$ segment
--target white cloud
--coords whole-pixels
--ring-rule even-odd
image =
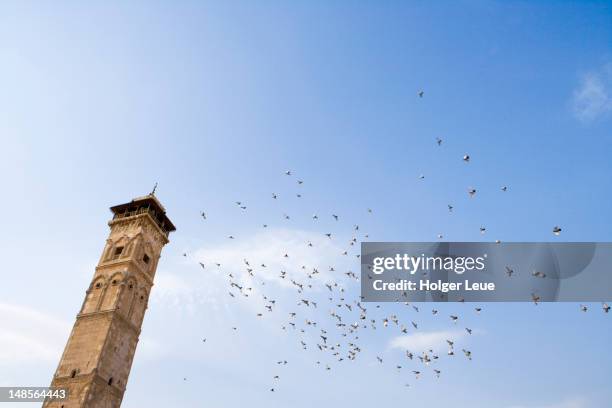
[[[605,116],[612,113],[612,63],[609,63],[600,70],[587,73],[583,78],[578,88],[574,91],[573,100],[573,110],[576,117],[583,122],[589,122]]]
[[[434,350],[448,347],[446,340],[458,341],[464,338],[467,332],[456,330],[442,331],[419,332],[407,335],[394,337],[389,343],[389,347],[403,350],[420,351],[424,351],[428,349],[434,349]]]
[[[162,357],[166,354],[167,350],[165,350],[161,343],[154,339],[146,336],[142,336],[138,343],[137,351],[139,360],[141,358],[148,360],[153,360],[158,359]]]
[[[19,305],[0,303],[0,320],[3,326],[0,332],[0,363],[45,362],[58,362],[70,332],[71,325],[67,322],[33,309]]]
[[[550,404],[540,405],[514,405],[508,408],[585,408],[589,406],[588,401],[583,398],[580,397],[576,398],[572,398],[564,400],[560,402]]]
[[[228,274],[233,274],[232,281],[252,290],[248,307],[262,308],[261,296],[256,296],[264,287],[268,295],[276,296],[297,291],[296,287],[291,283],[292,279],[305,284],[311,283],[313,291],[325,290],[323,283],[335,281],[340,283],[346,276],[342,274],[351,269],[357,274],[359,270],[359,263],[355,255],[360,250],[358,245],[350,246],[347,239],[345,248],[336,243],[336,239],[331,240],[321,233],[292,229],[276,229],[270,228],[252,235],[215,245],[206,246],[195,251],[186,260],[188,265],[172,272],[162,270],[156,274],[156,283],[152,293],[152,300],[167,306],[194,311],[197,306],[205,303],[218,308],[227,306],[228,302],[219,299],[227,300],[230,289]],[[250,276],[246,271],[245,259],[249,261],[254,277]],[[310,279],[306,276],[316,267],[319,272]],[[347,255],[342,255],[343,250],[349,248],[353,250]],[[286,278],[280,278],[280,270],[286,271]],[[204,270],[199,266],[198,261],[205,264]],[[332,265],[336,272],[329,272]],[[220,263],[222,267],[217,267],[214,263]]]
[[[174,307],[191,310],[198,304],[204,303],[205,298],[202,295],[202,289],[201,284],[192,277],[186,276],[182,276],[176,273],[157,273],[155,285],[152,291],[152,301],[170,307]]]
[[[246,266],[244,260],[248,260],[258,277],[267,281],[273,281],[283,286],[292,286],[288,279],[280,279],[279,270],[287,271],[289,276],[294,275],[303,276],[314,268],[318,269],[320,273],[314,276],[318,279],[329,278],[329,267],[333,266],[338,270],[343,267],[348,267],[350,256],[342,256],[343,248],[336,244],[336,240],[331,240],[321,233],[291,229],[266,229],[264,231],[236,242],[232,242],[212,247],[205,247],[196,252],[197,259],[203,261],[211,266],[215,262],[221,263],[225,271],[244,271]],[[360,250],[357,245],[352,253],[356,253]],[[308,247],[309,241],[314,246]],[[302,266],[306,267],[305,271]]]

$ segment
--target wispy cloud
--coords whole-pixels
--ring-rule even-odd
[[[140,338],[137,350],[138,358],[143,358],[147,360],[153,360],[161,358],[165,355],[167,351],[160,342],[150,337],[144,336]]]
[[[296,288],[291,284],[291,278],[304,283],[307,274],[315,268],[320,272],[307,281],[313,284],[313,291],[325,289],[323,283],[334,280],[352,267],[358,272],[359,262],[354,256],[360,249],[356,245],[349,255],[341,255],[348,245],[341,246],[336,239],[330,240],[323,234],[303,230],[270,228],[252,235],[215,245],[206,246],[196,250],[186,259],[187,267],[180,273],[163,270],[156,275],[156,284],[152,293],[152,300],[169,306],[193,310],[196,306],[204,303],[215,304],[215,299],[227,299],[230,288],[228,274],[233,274],[232,281],[244,287],[252,287],[250,307],[261,307],[261,296],[255,296],[264,286],[269,296],[272,289],[275,296]],[[246,271],[245,259],[250,263],[254,277],[250,276]],[[286,278],[281,278],[280,270],[286,271]],[[204,269],[198,266],[199,261],[205,265]],[[332,265],[337,272],[328,271]],[[217,268],[216,263],[222,264]]]
[[[576,118],[583,122],[590,122],[600,118],[605,117],[612,113],[612,63],[608,63],[602,68],[598,70],[590,72],[584,75],[579,85],[575,90],[573,96],[573,111]]]
[[[152,292],[151,301],[169,308],[176,308],[184,311],[193,312],[196,306],[211,302],[214,294],[213,287],[205,285],[203,279],[194,274],[188,275],[165,270],[156,273],[156,282]]]
[[[389,347],[403,350],[422,351],[429,349],[439,349],[447,346],[446,340],[458,341],[464,338],[467,333],[459,330],[449,330],[447,331],[439,331],[419,332],[407,335],[394,337],[389,343]]]
[[[202,248],[196,254],[197,258],[209,263],[218,262],[222,264],[224,271],[245,271],[244,259],[248,260],[252,268],[256,270],[257,276],[268,281],[274,281],[280,285],[291,286],[286,279],[280,279],[279,270],[287,271],[290,275],[299,270],[302,277],[305,271],[310,271],[315,267],[321,272],[314,277],[318,279],[325,279],[330,266],[339,269],[348,265],[348,256],[342,256],[343,248],[320,233],[293,229],[280,229],[276,228],[263,231],[236,242],[228,243],[213,247]],[[360,247],[356,247],[354,253],[358,251]],[[307,245],[312,242],[312,247]]]
[[[0,303],[0,320],[3,326],[0,332],[0,361],[4,363],[47,362],[57,362],[70,332],[70,323],[31,308],[13,304]]]

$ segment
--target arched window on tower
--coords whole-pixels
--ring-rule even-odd
[[[154,247],[149,243],[145,244],[143,254],[141,260],[141,264],[144,270],[149,276],[153,276],[156,266],[158,257],[156,255],[156,251]]]
[[[145,312],[148,298],[148,292],[143,288],[138,292],[136,297],[133,303],[131,313],[131,320],[133,324],[139,327],[142,322],[143,317]]]
[[[110,278],[110,282],[104,295],[101,305],[100,310],[110,310],[116,307],[119,294],[121,288],[122,278],[122,273],[116,273]]]
[[[105,251],[104,261],[106,262],[118,260],[125,257],[129,255],[128,250],[129,239],[126,235],[118,238],[116,237],[107,241],[107,245],[108,247]]]
[[[120,310],[126,317],[129,312],[135,296],[136,291],[137,291],[135,279],[131,278],[127,280],[122,291],[120,293],[118,302],[116,308]]]
[[[101,297],[104,290],[104,280],[101,276],[94,281],[89,289],[88,289],[85,301],[82,309],[82,313],[89,313],[94,312],[98,310],[98,305]]]
[[[138,234],[126,240],[125,245],[126,249],[124,252],[124,256],[133,258],[137,259],[141,256],[140,254],[142,250],[140,243],[142,241],[142,237]]]

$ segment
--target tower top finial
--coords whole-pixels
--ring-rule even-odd
[[[151,191],[150,195],[154,195],[156,191],[158,185],[157,181],[154,186],[152,191]]]

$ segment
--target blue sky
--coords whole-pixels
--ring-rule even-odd
[[[441,378],[419,378],[392,368],[404,356],[390,345],[398,333],[380,330],[362,335],[363,353],[356,362],[336,364],[328,373],[315,366],[316,352],[303,352],[295,335],[280,332],[281,313],[262,322],[255,317],[256,304],[227,297],[227,270],[202,272],[196,262],[227,258],[230,267],[246,253],[254,259],[285,246],[300,254],[302,240],[320,240],[324,231],[339,237],[306,257],[311,264],[357,270],[357,261],[337,260],[355,224],[377,241],[429,241],[442,233],[447,240],[563,241],[610,241],[612,162],[612,11],[610,2],[331,2],[180,2],[3,3],[0,7],[0,180],[4,231],[0,244],[6,271],[0,291],[0,314],[8,327],[0,340],[0,385],[44,385],[49,382],[107,235],[108,207],[146,193],[159,181],[158,195],[178,229],[164,252],[123,406],[214,406],[297,407],[389,404],[401,400],[423,406],[558,408],[606,407],[612,397],[606,379],[612,361],[610,320],[597,303],[585,314],[574,304],[488,304],[477,317],[468,305],[440,305],[441,315],[458,312],[476,334],[462,340],[475,357],[440,362]],[[405,306],[382,305],[378,317],[396,313],[419,319],[424,334],[463,330],[429,314],[409,315]],[[295,294],[269,275],[268,288],[279,299],[291,299]],[[278,358],[289,360],[274,394],[268,391]],[[245,201],[248,211],[242,214],[233,202]],[[556,224],[564,229],[558,239],[550,232]],[[475,199],[467,197],[470,186],[479,190]],[[384,355],[385,365],[377,365],[374,355]],[[321,214],[320,223],[313,224],[312,213]],[[198,215],[203,209],[209,214],[206,223]],[[472,159],[468,165],[460,159],[466,152]]]

